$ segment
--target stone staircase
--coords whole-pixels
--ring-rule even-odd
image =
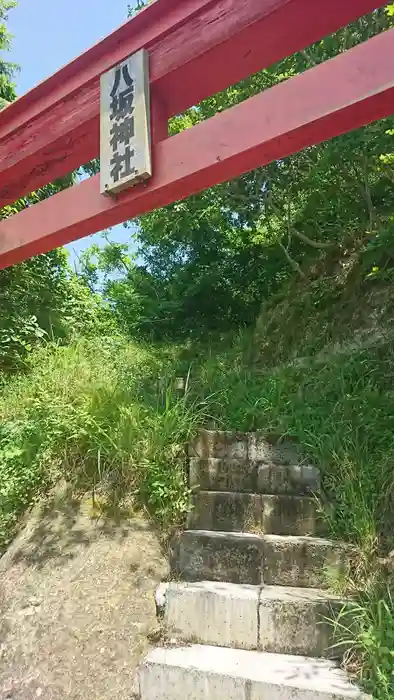
[[[359,700],[368,698],[350,682],[335,658],[340,652],[332,649],[332,627],[325,619],[344,603],[327,592],[328,571],[340,571],[346,564],[347,552],[345,546],[324,538],[324,525],[317,498],[320,488],[320,473],[314,466],[303,463],[291,444],[273,444],[258,435],[203,431],[190,447],[190,485],[194,493],[187,529],[178,537],[173,566],[173,581],[161,584],[157,593],[157,602],[165,627],[174,643],[157,648],[150,653],[140,667],[139,690],[141,700]]]

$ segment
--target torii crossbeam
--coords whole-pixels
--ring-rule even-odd
[[[0,208],[65,174],[99,155],[100,75],[143,47],[149,52],[152,114],[153,176],[149,181],[122,192],[114,199],[100,193],[99,176],[89,179],[0,222],[0,269],[182,198],[317,143],[394,113],[394,29],[389,30],[346,52],[174,136],[168,138],[168,119],[203,99],[305,47],[385,3],[369,0],[157,0],[119,29],[0,113]]]

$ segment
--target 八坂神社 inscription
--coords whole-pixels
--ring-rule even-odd
[[[151,175],[150,131],[148,62],[146,51],[141,50],[119,65],[109,71],[101,77],[101,136],[100,153],[101,191],[109,194],[118,192],[125,188],[133,185]]]

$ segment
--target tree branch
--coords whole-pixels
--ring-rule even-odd
[[[291,225],[288,212],[287,223],[289,234],[293,235],[301,240],[308,245],[314,248],[319,249],[326,249],[332,247],[332,243],[326,243],[312,240],[307,236],[296,229]],[[284,216],[271,200],[270,205],[274,211],[278,216]]]
[[[287,260],[294,271],[298,273],[299,276],[303,279],[307,278],[306,277],[300,266],[298,262],[292,258],[287,248],[283,245],[281,241],[278,241],[278,244],[282,250]]]
[[[332,243],[328,243],[316,241],[309,238],[309,237],[292,227],[291,231],[293,235],[301,240],[308,245],[316,249],[327,249],[332,247]]]
[[[369,230],[372,231],[374,225],[375,217],[375,211],[374,206],[372,200],[371,191],[369,186],[368,177],[369,174],[368,169],[368,156],[364,155],[363,171],[364,179],[365,201],[366,201],[369,217]]]

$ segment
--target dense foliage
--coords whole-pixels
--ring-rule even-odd
[[[71,338],[83,329],[89,332],[97,332],[96,325],[101,319],[101,301],[94,295],[90,294],[83,282],[72,273],[69,267],[65,250],[59,249],[7,269],[0,271],[0,373],[24,367],[31,350],[44,339],[50,340]],[[0,220],[8,217],[28,206],[32,206],[36,203],[71,185],[75,179],[75,175],[71,174],[67,177],[46,186],[0,211]],[[0,109],[5,107],[16,98],[15,86],[12,81],[18,68],[15,64],[0,60]],[[16,4],[15,0],[0,0],[0,50],[6,50],[10,48],[11,37],[7,31],[6,24],[8,13]]]
[[[372,272],[378,276],[386,275],[391,267],[394,253],[392,212],[394,203],[392,183],[394,178],[392,163],[394,120],[390,118],[302,152],[160,210],[140,217],[134,240],[138,247],[137,261],[133,261],[128,245],[101,252],[95,248],[85,260],[86,270],[92,282],[95,271],[100,270],[100,283],[104,279],[104,291],[125,331],[159,338],[203,334],[211,330],[226,330],[252,323],[259,311],[261,304],[294,275],[303,277],[313,261],[320,262],[328,256],[340,257],[357,250],[366,277]],[[290,57],[176,117],[170,123],[171,133],[176,133],[233,105],[260,91],[265,90],[349,48],[392,25],[392,7],[379,10],[295,55]]]

